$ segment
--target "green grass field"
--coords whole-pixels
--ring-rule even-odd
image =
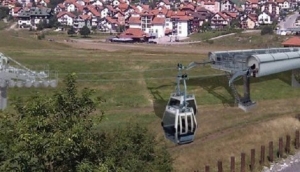
[[[9,32],[1,31],[0,36],[0,52],[20,62],[24,65],[34,70],[43,70],[47,64],[49,69],[58,73],[60,83],[58,89],[42,88],[10,88],[8,94],[10,100],[17,96],[26,97],[38,92],[42,94],[52,94],[61,87],[64,76],[69,73],[78,73],[78,84],[80,88],[88,87],[96,90],[96,96],[101,96],[107,100],[98,108],[104,110],[106,115],[104,121],[97,128],[105,131],[129,122],[136,121],[148,126],[158,139],[162,139],[162,144],[166,143],[175,159],[174,166],[177,171],[203,170],[205,165],[210,164],[214,167],[218,159],[224,160],[224,164],[233,155],[238,156],[241,151],[250,151],[250,148],[258,147],[263,144],[284,134],[294,132],[300,125],[293,116],[300,112],[299,102],[300,90],[290,87],[291,72],[287,72],[257,79],[251,79],[251,93],[252,99],[258,102],[258,107],[251,112],[245,113],[233,105],[234,100],[228,85],[228,81],[225,76],[205,77],[212,74],[221,74],[221,72],[212,69],[208,66],[195,68],[187,72],[191,78],[187,82],[189,92],[196,95],[200,114],[197,118],[199,125],[195,143],[182,147],[176,147],[171,143],[164,141],[162,131],[160,127],[160,119],[170,94],[175,88],[175,81],[177,73],[176,68],[177,63],[188,64],[193,61],[201,61],[207,58],[205,50],[209,47],[216,50],[223,49],[252,48],[275,46],[280,46],[280,41],[285,38],[274,36],[268,36],[262,37],[256,34],[243,34],[226,38],[215,41],[212,45],[204,43],[179,48],[170,46],[164,47],[149,45],[140,45],[138,49],[133,48],[114,51],[99,50],[95,48],[87,49],[77,48],[61,43],[47,41],[47,37],[54,37],[46,34],[46,40],[38,40],[25,32]],[[228,129],[234,130],[224,135],[207,140],[206,137],[215,135]],[[242,91],[242,85],[238,82],[238,89]],[[69,38],[66,36],[56,36],[60,39]],[[115,43],[110,46],[120,46]],[[234,42],[239,38],[240,42]],[[7,110],[11,111],[11,105]],[[192,52],[187,52],[190,48]]]

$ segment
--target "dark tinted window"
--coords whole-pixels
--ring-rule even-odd
[[[169,106],[179,106],[180,105],[180,101],[176,99],[171,98],[169,104]]]
[[[198,113],[197,112],[196,105],[194,100],[190,100],[186,101],[188,102],[188,107],[192,107],[194,111],[194,114]]]

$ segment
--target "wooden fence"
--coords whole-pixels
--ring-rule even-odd
[[[298,129],[295,133],[295,138],[293,142],[291,142],[291,138],[288,134],[285,138],[280,137],[278,141],[278,145],[274,145],[274,141],[270,141],[268,145],[267,150],[265,145],[261,145],[260,150],[259,149],[260,154],[259,158],[256,158],[256,152],[257,150],[253,149],[251,149],[250,154],[250,160],[249,164],[247,164],[246,159],[246,153],[242,152],[240,158],[241,161],[240,166],[238,171],[236,169],[236,157],[232,156],[230,159],[230,172],[242,172],[250,171],[252,172],[259,167],[265,165],[267,161],[268,162],[274,162],[274,158],[283,158],[285,154],[286,155],[291,153],[291,146],[294,146],[295,150],[300,148],[300,142],[299,131]],[[223,162],[219,160],[217,163],[217,171],[220,172],[225,172],[223,169]],[[204,171],[206,172],[210,172],[210,166],[206,165]],[[278,146],[278,151],[274,151],[274,147],[275,147]],[[255,159],[259,159],[258,163]],[[199,172],[199,170],[198,170],[194,172]]]

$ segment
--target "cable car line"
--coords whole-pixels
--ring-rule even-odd
[[[98,79],[92,80],[83,79],[81,80],[82,79],[77,79],[77,82],[120,82],[133,81],[150,80],[161,80],[170,79],[174,79],[174,77],[162,77],[154,78],[150,77],[152,78],[142,78],[130,79],[132,78],[128,79],[102,79],[96,80]],[[225,76],[225,74],[215,74],[213,75],[197,75],[189,77],[189,79],[193,78],[193,79],[197,78],[202,79],[200,78],[205,78],[219,76]]]
[[[116,71],[112,71],[96,72],[84,72],[80,73],[80,72],[78,73],[74,72],[78,75],[88,75],[107,74],[120,73],[124,73],[139,72],[148,72],[155,71],[170,70],[176,70],[176,68],[156,68],[158,69],[153,69],[137,70],[132,70]],[[58,75],[66,75],[70,73],[65,73],[65,72],[63,73],[58,73]]]

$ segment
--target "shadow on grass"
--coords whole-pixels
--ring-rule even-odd
[[[199,86],[215,97],[222,101],[223,106],[235,106],[235,100],[232,89],[229,86],[228,80],[226,76],[215,76],[217,77],[213,77],[189,79],[187,82],[188,85],[195,86]],[[288,85],[291,86],[291,71],[272,75],[270,75],[258,78],[255,78],[251,77],[250,82],[251,83],[260,83],[272,80],[278,79],[282,81]],[[230,97],[221,94],[215,91],[217,87],[223,87],[230,95]],[[236,87],[237,86],[243,86],[243,81],[244,80],[240,79],[235,82]],[[239,96],[243,96],[243,92],[239,92]],[[250,88],[251,90],[251,86],[250,84]]]
[[[160,118],[161,119],[162,119],[165,109],[166,106],[169,100],[162,97],[160,91],[158,90],[165,87],[169,87],[171,85],[160,85],[162,86],[154,87],[148,87],[148,89],[152,95],[153,97],[153,108],[156,116]]]
[[[229,87],[228,82],[229,82],[226,76],[222,76],[215,76],[203,78],[192,78],[188,80],[187,81],[187,86],[198,86],[202,88],[212,95],[216,98],[220,100],[224,106],[228,106],[232,107],[235,106],[235,100],[232,89]],[[154,111],[157,117],[162,118],[165,108],[168,102],[168,99],[164,99],[161,95],[160,89],[162,88],[172,86],[170,85],[160,85],[162,86],[154,87],[148,87],[148,89],[152,95],[153,97],[153,105]],[[291,72],[283,72],[285,73],[281,73],[267,76],[258,78],[252,78],[251,76],[250,83],[260,83],[276,79],[279,79],[285,83],[291,86]],[[221,88],[226,90],[230,95],[230,97],[227,95],[217,92],[216,89]],[[240,79],[235,82],[235,85],[239,86],[243,86],[243,81],[244,80]],[[240,95],[243,95],[243,92],[239,92]]]

